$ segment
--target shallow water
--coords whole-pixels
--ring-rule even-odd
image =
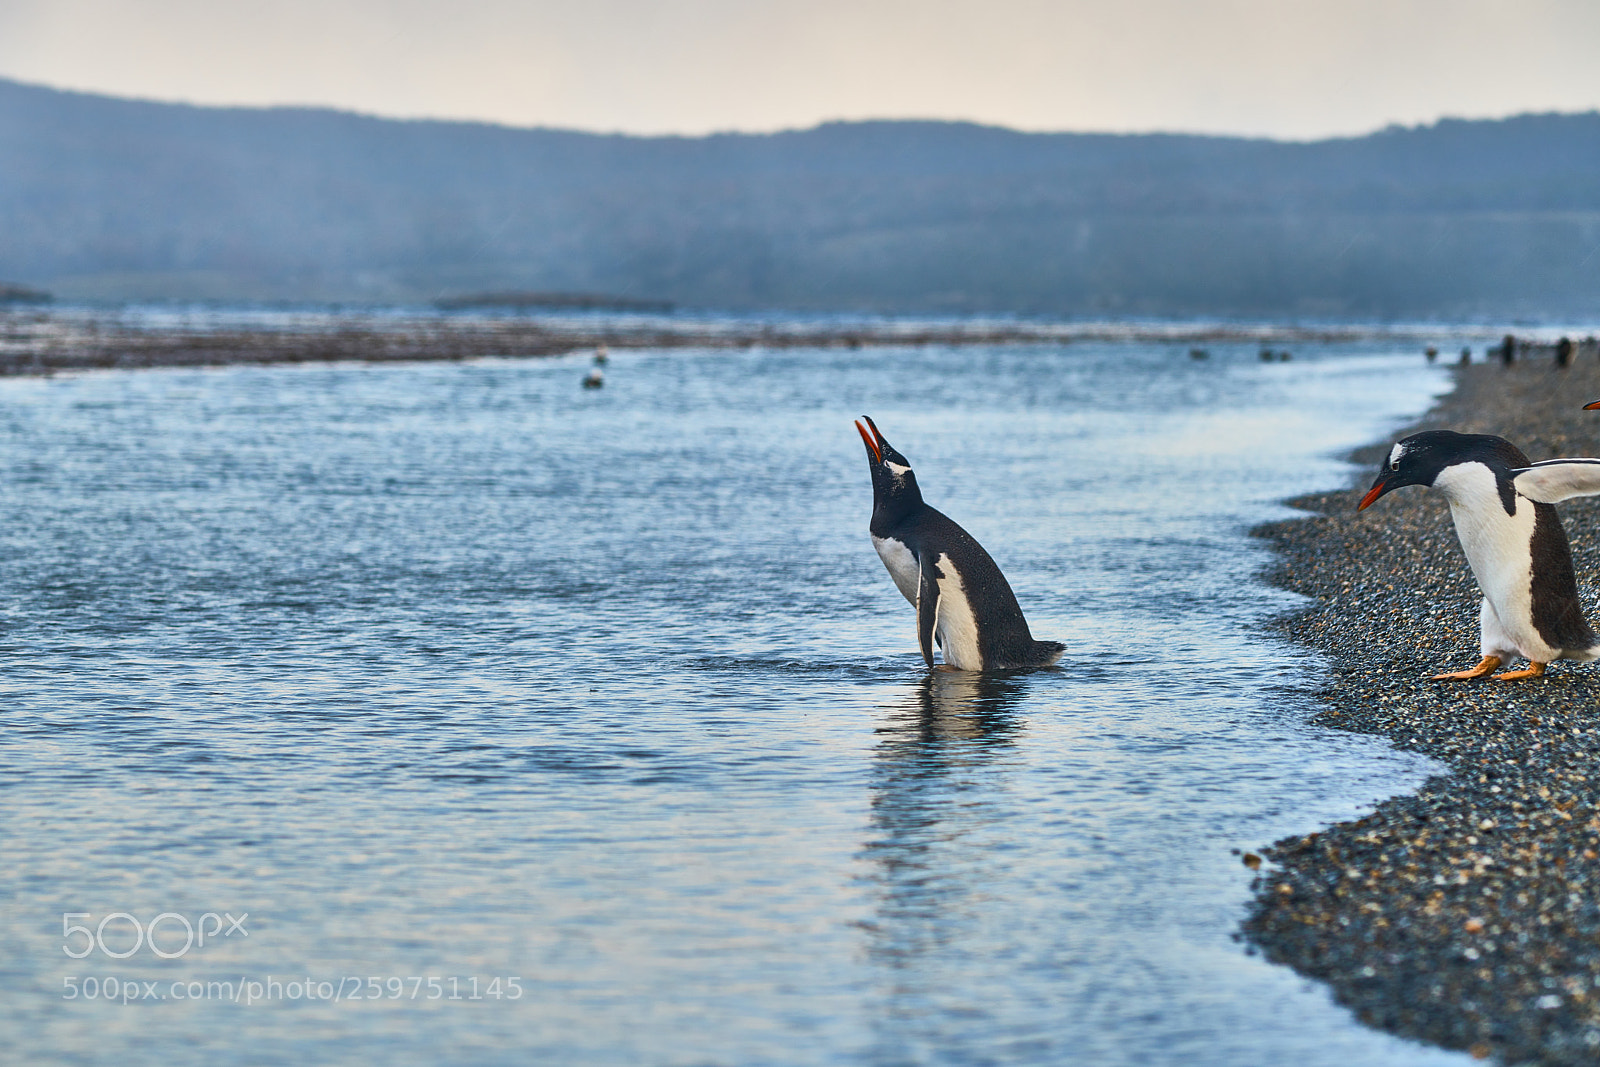
[[[1363,1029],[1315,988],[1233,941],[1250,874],[1232,852],[1348,815],[1429,771],[1380,743],[1304,725],[1319,663],[1262,631],[1261,621],[1296,601],[1255,577],[1269,560],[1244,531],[1288,512],[1273,502],[1341,482],[1349,469],[1332,456],[1384,434],[1447,385],[1415,355],[1366,346],[1300,350],[1292,363],[1260,364],[1252,347],[1191,362],[1181,349],[1146,345],[778,352],[616,352],[603,391],[580,391],[585,360],[121,373],[0,382],[0,577],[8,670],[0,677],[0,1042],[26,1059],[63,1063],[1101,1064],[1420,1064],[1458,1059]],[[1062,669],[1014,676],[928,675],[909,609],[867,541],[868,471],[851,419],[866,412],[913,462],[929,500],[967,527],[1007,571],[1036,633],[1070,647]],[[67,926],[118,914],[248,915],[241,932],[161,960],[113,918],[83,960]],[[179,921],[166,919],[156,942],[169,956],[184,944]]]

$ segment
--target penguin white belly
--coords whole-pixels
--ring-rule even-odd
[[[911,605],[916,606],[920,580],[920,570],[915,556],[904,543],[895,539],[872,536],[873,545],[897,587]]]
[[[945,664],[961,670],[982,670],[983,666],[978,640],[978,628],[976,618],[960,575],[947,554],[941,554],[937,560],[939,600],[935,627]]]
[[[1492,626],[1486,614],[1480,621],[1485,655],[1514,651],[1531,660],[1547,663],[1560,651],[1549,646],[1533,625],[1531,544],[1535,523],[1533,503],[1518,497],[1515,515],[1506,514],[1493,473],[1485,466],[1475,463],[1449,469],[1435,485],[1445,490],[1460,543],[1497,624]]]

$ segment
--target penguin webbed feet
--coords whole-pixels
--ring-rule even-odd
[[[1503,681],[1521,679],[1541,676],[1545,673],[1546,664],[1530,660],[1529,667],[1519,670],[1502,672],[1494,675],[1494,679]]]
[[[1488,675],[1499,667],[1502,662],[1499,657],[1491,656],[1483,656],[1477,664],[1468,670],[1444,673],[1432,676],[1430,680],[1463,680],[1479,678]]]
[[[1494,680],[1508,681],[1543,676],[1547,664],[1531,660],[1529,666],[1519,670],[1513,670],[1492,674],[1503,662],[1498,656],[1484,656],[1476,665],[1468,670],[1435,675],[1429,680],[1461,680],[1474,679],[1492,675]]]

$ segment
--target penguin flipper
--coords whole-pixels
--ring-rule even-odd
[[[917,618],[919,646],[928,669],[935,669],[933,653],[939,598],[939,587],[933,562],[930,558],[924,560],[921,565],[917,604]]]
[[[1542,461],[1513,471],[1513,481],[1516,491],[1523,496],[1538,503],[1555,503],[1575,497],[1600,494],[1600,459],[1579,458]]]

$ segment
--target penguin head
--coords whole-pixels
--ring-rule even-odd
[[[908,509],[921,503],[922,499],[915,475],[908,460],[888,443],[869,417],[864,416],[855,423],[866,447],[874,492],[875,509],[902,507]]]
[[[1372,486],[1358,505],[1358,510],[1363,510],[1394,489],[1414,485],[1433,487],[1440,484],[1440,477],[1448,470],[1468,464],[1480,464],[1494,475],[1498,490],[1509,513],[1515,511],[1512,469],[1527,466],[1527,459],[1510,441],[1491,435],[1463,434],[1452,431],[1425,431],[1403,438],[1393,446]]]

